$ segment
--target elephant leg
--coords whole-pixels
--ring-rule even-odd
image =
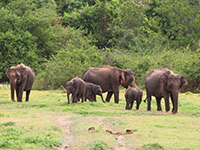
[[[125,108],[126,110],[130,110],[129,103],[130,102],[126,102],[126,107]]]
[[[82,95],[81,94],[82,100],[82,102],[86,101],[86,89],[84,89]]]
[[[16,89],[16,97],[18,98],[19,93],[19,89],[17,87]]]
[[[94,94],[93,96],[95,103],[96,101],[96,94]]]
[[[18,90],[17,94],[18,92],[17,102],[22,102],[23,91],[20,89],[18,89]]]
[[[70,98],[69,97],[70,93],[68,91],[67,94],[68,104],[70,104]],[[73,101],[73,100],[72,99],[72,101]]]
[[[18,88],[17,86],[18,90],[18,95],[17,100],[18,102],[22,102],[23,93],[26,83],[26,79],[23,83],[22,82]]]
[[[148,96],[147,99],[148,105],[147,103],[148,107],[147,105],[147,111],[151,111],[151,96]]]
[[[109,102],[112,96],[113,92],[108,92],[107,94],[106,101]]]
[[[115,103],[119,103],[119,90],[118,89],[114,91],[114,99]]]
[[[169,100],[169,94],[167,94],[164,96],[165,102],[165,107],[167,113],[170,109]]]
[[[139,104],[140,106],[139,99],[137,99],[137,100],[137,104],[136,109],[139,110]]]
[[[161,102],[161,98],[160,97],[156,97],[157,105],[157,111],[162,111]]]
[[[14,97],[14,91],[15,91],[13,86],[11,85],[10,84],[11,95],[11,99],[14,103],[15,102]]]
[[[75,103],[76,99],[75,94],[74,92],[72,95],[72,103]]]
[[[30,101],[29,100],[29,98],[30,92],[31,90],[27,90],[29,91],[26,91],[26,102]]]
[[[134,101],[132,101],[130,105],[130,109],[132,109]]]
[[[170,94],[171,99],[173,107],[172,112],[174,111],[174,100],[172,94]]]
[[[172,114],[176,114],[178,110],[178,90],[173,92],[172,91],[171,95],[173,106]]]

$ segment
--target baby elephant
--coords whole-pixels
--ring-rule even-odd
[[[135,99],[137,101],[137,105],[136,107],[137,111],[139,108],[140,102],[141,104],[143,94],[142,91],[141,91],[135,87],[129,87],[126,91],[125,95],[126,101],[126,105],[125,109],[128,110],[132,109],[132,107]]]
[[[102,96],[101,97],[102,101],[105,103],[104,99],[103,101],[102,91],[101,87],[98,85],[92,83],[86,82],[85,81],[86,87],[86,99],[88,99],[90,101],[95,101],[96,103],[96,95]]]
[[[82,98],[82,102],[86,101],[85,100],[86,87],[85,83],[81,78],[77,77],[74,78],[69,81],[64,83],[64,85],[63,85],[66,90],[67,90],[67,94],[68,104],[70,104],[69,95],[72,94],[72,103],[73,103],[77,102],[80,98],[81,96]]]

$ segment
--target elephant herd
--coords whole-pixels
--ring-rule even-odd
[[[130,69],[121,69],[116,67],[108,66],[100,66],[98,67],[91,67],[86,69],[82,74],[82,78],[76,77],[67,82],[63,84],[64,88],[67,90],[67,94],[68,104],[70,103],[70,94],[72,94],[72,103],[76,103],[81,99],[82,103],[88,99],[90,101],[96,101],[96,95],[100,96],[103,102],[105,102],[102,93],[107,92],[106,102],[109,102],[113,94],[115,103],[119,103],[119,87],[120,85],[127,89],[125,93],[126,105],[125,109],[132,109],[133,104],[136,99],[136,109],[139,109],[139,106],[142,100],[143,94],[139,89],[135,87],[135,79],[133,74]],[[177,113],[178,109],[178,97],[179,89],[183,86],[187,85],[187,81],[185,77],[184,77],[179,74],[174,74],[171,70],[164,68],[161,69],[156,69],[148,73],[145,79],[145,85],[147,97],[146,96],[145,102],[147,99],[147,110],[150,111],[151,109],[151,96],[154,96],[156,98],[157,106],[157,111],[162,111],[161,104],[161,99],[164,98],[166,111],[167,113],[170,109],[169,98],[170,96],[173,107],[172,112],[173,114]],[[35,72],[29,67],[23,64],[18,64],[20,65],[10,67],[6,71],[6,75],[10,81],[11,97],[12,101],[14,101],[14,90],[16,90],[17,101],[22,103],[22,97],[23,91],[26,91],[26,101],[30,100],[29,99],[29,95],[35,78]]]

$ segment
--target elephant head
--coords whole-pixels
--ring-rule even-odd
[[[168,92],[170,94],[173,105],[173,108],[172,113],[176,113],[178,109],[178,98],[179,88],[183,87],[181,86],[185,86],[187,85],[187,81],[186,78],[178,74],[176,74],[172,73],[174,72],[168,71],[162,75],[160,79],[161,85],[162,90],[164,90]]]
[[[99,85],[95,85],[95,87],[93,87],[93,89],[94,93],[100,96],[101,96],[102,102],[106,103],[105,102],[103,99],[102,90],[100,86]]]
[[[127,89],[130,84],[131,87],[135,87],[135,79],[131,70],[130,69],[124,70],[126,69],[122,69],[121,73],[119,77],[119,84],[123,86],[123,87]]]
[[[67,90],[67,94],[68,104],[70,103],[69,95],[74,93],[75,91],[75,87],[73,86],[75,86],[73,81],[67,81],[69,82],[65,82],[63,85],[66,90]],[[73,101],[73,100],[72,99],[72,101]]]

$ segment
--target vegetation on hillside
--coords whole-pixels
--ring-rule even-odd
[[[175,1],[169,0],[73,0],[7,0],[0,3],[0,80],[2,82],[7,80],[5,72],[8,67],[21,63],[31,66],[36,72],[36,77],[35,88],[42,89],[55,89],[60,87],[62,82],[70,79],[75,76],[81,76],[82,72],[88,67],[102,65],[113,65],[122,68],[130,68],[133,72],[136,78],[136,82],[140,87],[144,86],[144,79],[147,73],[153,69],[164,67],[168,68],[186,77],[189,83],[186,90],[200,92],[200,67],[199,69],[200,61],[200,2],[196,0],[177,0]]]

